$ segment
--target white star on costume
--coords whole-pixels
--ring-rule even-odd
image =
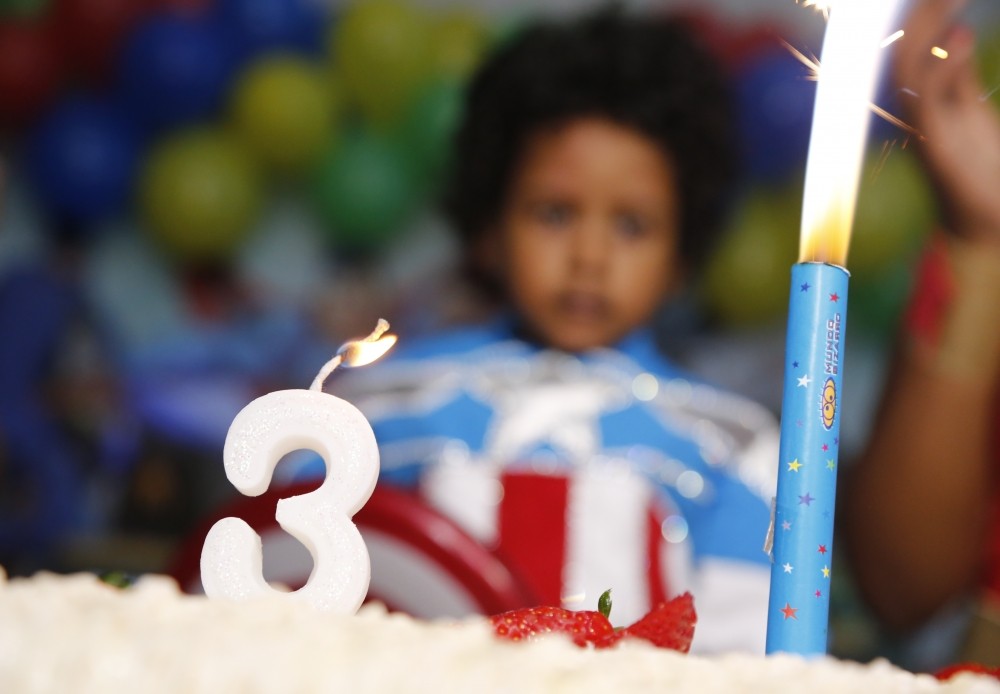
[[[495,407],[494,418],[485,441],[484,452],[488,458],[500,461],[514,461],[529,455],[533,448],[546,443],[575,463],[592,459],[600,450],[599,420],[604,413],[616,410],[628,403],[627,394],[621,385],[598,374],[578,371],[575,360],[543,354],[531,361],[530,376],[512,384],[509,373],[480,373],[480,379],[487,386],[480,395]]]

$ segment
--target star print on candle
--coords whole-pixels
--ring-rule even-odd
[[[829,578],[831,570],[828,566],[824,565],[824,566],[821,570],[822,573],[825,578]]]
[[[797,620],[797,614],[798,608],[792,608],[787,601],[785,607],[780,609],[784,616],[785,620],[791,618]]]
[[[788,471],[798,472],[802,465],[797,459],[795,459],[788,463]]]
[[[797,361],[793,361],[792,363],[792,367],[794,368],[798,368],[799,364],[799,362]]]
[[[811,286],[808,282],[807,282],[800,285],[800,291],[803,292],[807,292]]]
[[[821,554],[826,554],[828,550],[827,551],[826,545],[822,544],[820,544],[818,548],[818,552]]]
[[[786,562],[783,566],[784,572],[790,574],[793,572],[794,568],[791,564]]]
[[[821,450],[823,450],[825,452],[829,450],[829,449],[828,445],[824,443],[823,445],[822,443]]]
[[[782,529],[786,531],[790,530],[792,526],[792,524],[788,521],[786,520],[782,522]]]
[[[815,592],[815,597],[817,598],[821,598],[822,596],[822,591],[817,589]]]
[[[827,468],[832,471],[836,469],[836,461],[833,459],[828,459],[826,465]]]
[[[798,386],[801,387],[808,387],[808,386],[812,379],[807,375],[798,378]]]
[[[834,445],[839,445],[839,437],[835,437],[834,440]]]
[[[831,295],[830,293],[830,301],[833,302],[838,302],[840,297],[836,293],[832,293]]]
[[[811,502],[815,501],[815,498],[811,496],[809,492],[804,495],[799,495],[799,504],[809,506]]]

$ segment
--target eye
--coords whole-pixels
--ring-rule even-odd
[[[563,227],[571,221],[573,213],[572,207],[567,203],[559,201],[547,201],[538,203],[533,208],[533,215],[537,221],[546,226],[551,227]]]
[[[624,238],[629,239],[639,238],[647,234],[649,226],[645,219],[641,215],[630,212],[620,212],[615,215],[615,228],[617,233]]]

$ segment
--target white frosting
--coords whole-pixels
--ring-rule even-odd
[[[111,587],[86,574],[65,577],[42,573],[32,579],[0,579],[0,691],[5,692],[222,692],[564,692],[659,691],[703,693],[752,691],[783,692],[1000,692],[1000,683],[992,679],[964,674],[946,683],[900,670],[882,660],[865,666],[826,658],[809,661],[793,656],[756,657],[745,655],[704,658],[657,649],[638,641],[625,642],[610,651],[580,649],[558,636],[527,645],[498,641],[483,620],[427,622],[387,613],[378,605],[366,605],[354,617],[319,612],[302,603],[273,596],[241,603],[182,595],[170,579],[149,575],[127,591]]]

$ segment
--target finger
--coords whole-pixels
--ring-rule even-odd
[[[983,85],[975,58],[975,34],[969,27],[959,25],[953,28],[942,44],[948,55],[944,61],[943,80],[947,96],[955,101],[967,104],[982,100],[984,92]]]
[[[895,77],[900,88],[920,93],[920,87],[924,81],[932,48],[946,37],[956,15],[964,4],[964,0],[918,0],[906,19],[904,27],[905,33],[902,39],[896,43],[895,66]]]
[[[973,64],[974,35],[964,26],[957,25],[950,28],[947,34],[936,43],[924,69],[921,96],[925,101],[941,101],[951,103],[972,97],[977,99],[976,87],[978,83]]]

